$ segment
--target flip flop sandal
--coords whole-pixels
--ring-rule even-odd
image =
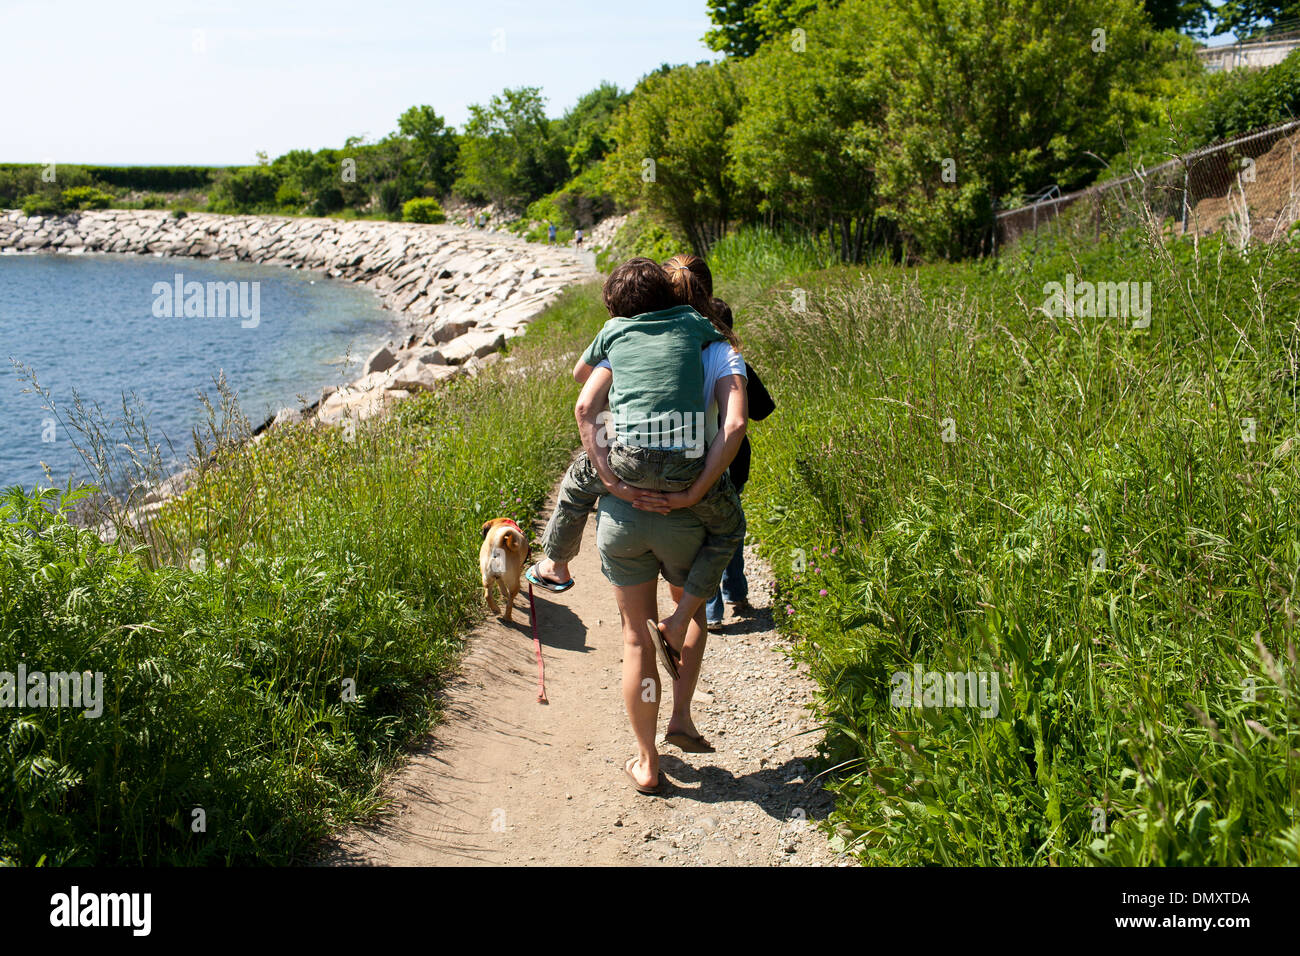
[[[638,758],[633,757],[624,766],[625,773],[638,793],[645,795],[661,795],[663,787],[663,777],[662,770],[655,784],[650,787],[645,787],[638,782],[631,771],[631,766],[638,762]]]
[[[655,621],[647,618],[647,624],[654,641],[660,660],[675,680],[680,679],[680,654],[673,650]]]
[[[571,577],[567,582],[561,583],[553,582],[541,577],[537,572],[536,574],[537,564],[534,564],[525,571],[525,578],[531,583],[550,592],[557,593],[561,593],[573,587],[575,583]]]
[[[713,753],[717,751],[701,734],[693,737],[682,732],[675,732],[665,735],[663,742],[677,747],[684,752],[693,753]]]

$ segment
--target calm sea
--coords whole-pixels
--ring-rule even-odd
[[[398,327],[373,294],[357,286],[283,268],[240,263],[122,255],[0,255],[0,486],[46,484],[41,462],[48,464],[60,485],[67,476],[89,477],[71,439],[35,394],[23,394],[24,385],[10,358],[28,365],[59,408],[71,405],[74,389],[86,402],[99,402],[110,419],[120,418],[123,393],[135,393],[143,401],[155,439],[170,438],[180,458],[169,463],[183,466],[191,428],[205,419],[197,395],[203,389],[218,403],[213,379],[222,370],[254,427],[282,406],[299,407],[299,394],[314,402],[323,386],[355,379],[367,353],[395,335]],[[175,302],[176,274],[182,275],[181,302]],[[221,283],[214,298],[207,296],[208,283]]]

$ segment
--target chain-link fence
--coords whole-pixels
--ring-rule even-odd
[[[1007,245],[1026,235],[1043,231],[1102,234],[1148,221],[1147,210],[1154,221],[1176,235],[1224,232],[1242,246],[1252,241],[1273,242],[1285,237],[1300,215],[1300,121],[1291,121],[1208,146],[1149,169],[1137,171],[1064,196],[1054,187],[1047,188],[1023,206],[997,214],[999,244]]]

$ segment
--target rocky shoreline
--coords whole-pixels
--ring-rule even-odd
[[[27,216],[13,210],[0,213],[0,255],[116,253],[250,262],[306,270],[367,286],[411,328],[405,338],[373,352],[366,360],[362,377],[346,385],[326,387],[318,400],[302,409],[285,408],[252,431],[255,442],[273,425],[306,420],[320,426],[371,418],[417,390],[430,390],[459,375],[472,374],[499,357],[504,342],[518,334],[571,283],[595,276],[594,255],[530,243],[512,236],[450,225],[194,213],[178,218],[167,212],[124,210],[87,211],[54,217]],[[146,490],[126,516],[133,523],[143,520],[190,483],[187,469]],[[104,521],[98,531],[109,540],[117,535],[113,523]]]
[[[50,217],[30,216],[13,209],[0,215],[0,255],[27,253],[115,253],[241,261],[306,270],[367,286],[411,327],[408,336],[368,356],[360,379],[344,386],[326,388],[317,402],[303,410],[285,408],[260,428],[306,416],[324,424],[368,418],[415,391],[432,389],[453,376],[473,373],[555,299],[566,286],[595,274],[592,257],[572,250],[529,243],[515,237],[456,226],[372,221],[192,213],[179,218],[168,212],[145,210],[97,210]]]

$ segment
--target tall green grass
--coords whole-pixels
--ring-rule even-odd
[[[0,669],[103,672],[106,706],[97,720],[68,709],[0,710],[0,861],[18,864],[139,864],[284,863],[304,860],[322,834],[374,810],[381,773],[437,715],[440,678],[459,653],[460,635],[481,615],[477,555],[482,521],[505,514],[525,525],[533,518],[574,446],[569,363],[605,317],[592,288],[570,291],[517,341],[508,359],[438,392],[409,398],[384,419],[358,424],[352,435],[339,428],[281,427],[256,443],[218,441],[191,488],[168,505],[143,533],[108,544],[70,519],[75,497],[11,489],[0,508]]]
[[[1300,706],[1295,634],[1300,547],[1297,525],[1297,372],[1300,368],[1300,252],[1268,247],[1240,255],[1219,241],[1167,244],[1139,233],[1094,246],[1047,243],[993,263],[830,271],[810,281],[807,312],[796,312],[785,286],[747,301],[737,328],[779,405],[774,418],[752,429],[755,469],[745,496],[750,526],[778,572],[777,614],[821,685],[817,708],[827,730],[824,770],[839,799],[831,825],[837,842],[872,864],[1172,865],[1300,863]],[[1046,281],[1064,282],[1067,271],[1084,280],[1153,282],[1151,327],[1134,329],[1129,319],[1049,316],[1041,309]],[[998,673],[1002,695],[997,718],[963,707],[893,706],[891,677],[916,665],[926,671]]]
[[[794,230],[754,226],[735,231],[722,238],[709,250],[708,261],[716,281],[723,284],[770,285],[798,274],[828,267],[838,261],[838,252],[826,242]]]

